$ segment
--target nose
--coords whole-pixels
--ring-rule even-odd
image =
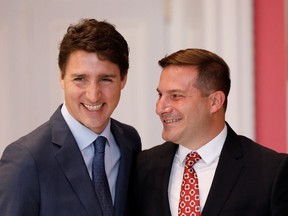
[[[86,91],[86,99],[88,99],[91,103],[95,103],[99,99],[101,94],[101,90],[100,86],[95,83],[91,83],[87,86]]]
[[[159,97],[159,98],[156,103],[156,112],[159,116],[164,113],[170,112],[172,109],[172,107],[169,101],[169,99],[163,96]]]

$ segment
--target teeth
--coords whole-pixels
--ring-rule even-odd
[[[165,123],[171,123],[179,121],[179,119],[171,119],[167,120],[164,120]]]
[[[104,104],[101,104],[99,105],[94,106],[90,105],[84,105],[88,110],[92,111],[99,110],[102,106]]]

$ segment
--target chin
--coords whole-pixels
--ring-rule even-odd
[[[174,142],[175,139],[173,138],[174,137],[168,134],[163,133],[162,136],[162,138],[166,141]]]

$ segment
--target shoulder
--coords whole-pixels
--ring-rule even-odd
[[[20,138],[14,142],[10,144],[5,148],[0,161],[0,167],[1,173],[6,173],[7,178],[12,176],[11,175],[17,176],[23,176],[36,175],[37,170],[37,164],[44,156],[47,157],[49,151],[47,151],[49,145],[48,141],[52,139],[49,137],[50,130],[48,124],[49,123],[45,123],[28,134]],[[9,176],[8,173],[12,173]]]
[[[44,146],[47,146],[47,139],[51,141],[51,138],[48,138],[50,133],[50,129],[48,121],[34,130],[10,144],[6,147],[2,155],[0,162],[0,169],[2,174],[6,173],[7,178],[11,178],[11,182],[14,178],[11,176],[28,176],[35,176],[37,172],[36,166],[37,162],[43,155],[47,154],[47,148]],[[8,175],[9,172],[12,175]]]
[[[146,149],[139,153],[138,158],[138,162],[141,163],[145,163],[157,158],[165,158],[169,159],[174,158],[175,153],[178,147],[178,145],[171,142],[165,142],[165,143],[158,145],[155,146],[149,149]]]
[[[43,144],[48,141],[46,140],[51,140],[51,130],[49,124],[49,122],[46,122],[32,131],[10,144],[7,146],[11,148],[9,149],[17,148],[18,150],[22,149],[22,151],[31,151],[31,150],[39,147],[40,148],[42,144]]]
[[[19,155],[20,154],[33,156],[39,158],[43,155],[47,154],[48,152],[47,150],[52,142],[53,131],[57,131],[57,133],[62,135],[63,137],[63,131],[65,131],[69,130],[64,119],[61,114],[60,110],[60,106],[54,113],[51,117],[50,119],[27,134],[21,137],[17,140],[7,146],[6,150],[8,147],[10,152],[17,151]]]
[[[240,135],[236,134],[229,126],[228,130],[228,134],[225,143],[223,147],[223,152],[228,152],[236,157],[242,157],[248,161],[252,161],[258,164],[267,164],[271,164],[268,166],[278,166],[285,157],[285,154],[281,153],[278,152],[270,148],[268,148],[260,144],[245,136]]]
[[[132,126],[121,122],[116,120],[112,118],[111,119],[111,129],[114,134],[115,132],[125,134],[125,136],[139,137],[140,138],[138,131]]]
[[[60,105],[52,115],[49,120],[37,127],[27,134],[23,136],[14,142],[13,144],[16,145],[22,146],[23,148],[30,149],[45,149],[45,143],[52,143],[52,134],[56,131],[63,136],[63,132],[69,131],[69,129],[60,111],[61,107]]]
[[[37,166],[34,159],[28,150],[22,146],[16,143],[11,143],[5,150],[0,160],[0,211],[5,215],[21,215],[20,211],[29,205],[31,208],[36,202],[39,198],[39,194]],[[37,211],[37,206],[35,205],[32,210],[28,208],[26,211],[28,212]],[[14,212],[15,214],[11,213]]]
[[[178,144],[177,144],[170,142],[165,142],[161,144],[160,144],[148,149],[143,150],[141,153],[141,154],[146,155],[159,155],[157,154],[162,153],[164,154],[170,152],[175,152],[178,147]]]
[[[138,152],[141,150],[142,146],[141,140],[140,136],[138,132],[133,126],[123,123],[111,118],[111,131],[116,139],[120,142],[121,139],[123,143],[124,142],[128,142],[126,144],[133,148]]]
[[[118,127],[122,129],[122,130],[129,131],[137,132],[137,130],[132,126],[119,121],[115,119],[111,118],[111,127]]]
[[[285,158],[285,154],[278,152],[270,148],[264,146],[244,136],[239,135],[239,139],[244,152],[244,153],[249,154],[252,156],[257,156],[258,159],[262,159],[269,158],[273,159],[273,158],[277,160],[281,160]]]

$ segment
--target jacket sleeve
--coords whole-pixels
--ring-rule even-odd
[[[29,151],[22,146],[15,143],[8,146],[5,150],[0,161],[0,210],[1,216],[39,216],[39,184],[37,174],[37,169],[34,161]]]
[[[274,184],[272,195],[272,201],[271,208],[272,214],[270,215],[277,216],[287,216],[288,214],[288,157],[286,154],[286,158],[283,161],[278,172],[275,183]]]

